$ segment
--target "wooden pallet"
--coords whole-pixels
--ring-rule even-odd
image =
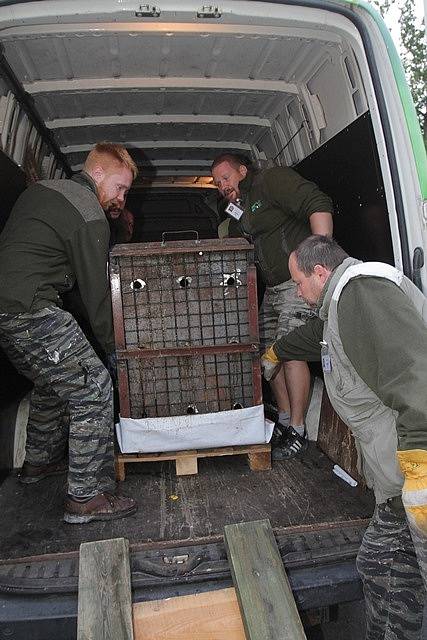
[[[116,477],[119,482],[125,479],[125,463],[156,462],[175,460],[176,475],[189,475],[198,473],[198,458],[213,457],[247,454],[250,469],[254,471],[262,471],[271,469],[271,444],[263,444],[261,445],[250,445],[193,450],[188,450],[176,452],[128,454],[119,454],[116,459]]]

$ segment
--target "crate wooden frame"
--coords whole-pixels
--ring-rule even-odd
[[[252,390],[244,393],[243,406],[254,406],[262,404],[262,388],[259,355],[259,339],[256,270],[254,264],[248,263],[246,278],[246,296],[245,307],[247,311],[247,326],[239,342],[223,340],[213,343],[178,344],[147,349],[145,344],[127,345],[122,295],[124,291],[119,263],[121,259],[162,257],[199,254],[204,255],[219,253],[232,256],[253,254],[253,246],[243,239],[227,239],[226,241],[210,240],[202,240],[195,243],[187,241],[175,241],[168,243],[147,243],[124,245],[117,245],[111,253],[111,261],[110,273],[115,339],[118,364],[118,383],[120,402],[120,412],[122,417],[164,417],[164,415],[184,415],[185,409],[178,413],[173,412],[159,415],[134,415],[131,407],[135,394],[131,393],[128,369],[128,362],[166,361],[170,358],[182,358],[187,359],[222,356],[231,358],[241,356],[242,360],[251,357],[249,378]],[[222,387],[218,391],[217,404],[221,405],[226,400],[220,396],[224,392]],[[197,409],[202,413],[210,413],[213,409],[207,407]],[[229,407],[220,410],[234,409],[232,402]],[[238,402],[243,403],[239,397]]]

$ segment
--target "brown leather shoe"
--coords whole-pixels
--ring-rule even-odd
[[[18,477],[19,481],[24,484],[29,484],[36,483],[48,477],[65,474],[68,470],[68,460],[63,459],[59,461],[40,466],[35,466],[27,462],[24,463]]]
[[[77,524],[82,524],[97,520],[111,520],[129,516],[136,512],[137,508],[136,501],[131,498],[110,493],[104,492],[96,495],[86,502],[79,502],[68,497],[65,503],[64,521],[68,523]]]

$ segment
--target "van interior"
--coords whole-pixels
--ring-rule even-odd
[[[391,171],[385,151],[386,134],[368,35],[358,14],[343,4],[323,2],[226,2],[204,6],[199,2],[159,2],[157,6],[126,0],[122,2],[0,2],[0,102],[2,198],[0,202],[0,228],[19,194],[32,180],[67,177],[81,169],[86,155],[97,141],[123,142],[140,168],[126,205],[136,217],[132,242],[160,242],[165,232],[197,231],[200,238],[216,238],[224,207],[211,180],[210,167],[215,157],[228,151],[246,154],[259,168],[289,165],[332,197],[335,206],[334,235],[351,256],[394,263],[399,253],[397,214],[391,189]],[[16,468],[22,464],[26,414],[31,385],[1,356],[0,466],[3,480],[0,490],[1,519],[0,591],[30,598],[35,611],[43,593],[61,595],[64,608],[76,589],[79,543],[103,538],[126,537],[131,542],[133,578],[138,599],[197,588],[207,590],[210,579],[222,584],[229,580],[221,539],[224,523],[270,518],[301,609],[319,607],[362,597],[354,568],[354,557],[374,502],[364,486],[353,488],[332,474],[333,461],[312,442],[306,457],[274,464],[271,472],[252,472],[242,457],[220,457],[200,460],[198,475],[177,477],[172,462],[131,465],[121,491],[136,498],[141,506],[135,516],[117,522],[72,526],[61,523],[66,479],[47,479],[42,485],[23,487],[16,482]],[[317,399],[319,429],[336,419],[321,394]],[[321,582],[329,569],[340,566],[341,595]],[[265,388],[269,413],[274,417],[274,405]],[[320,563],[324,576],[312,577]],[[167,559],[181,555],[183,564]]]

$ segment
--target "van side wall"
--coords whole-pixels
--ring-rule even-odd
[[[365,113],[296,166],[295,169],[305,177],[316,182],[333,200],[336,214],[334,220],[334,236],[350,255],[363,260],[383,261],[394,265],[393,251],[384,186],[381,174],[377,149],[369,113]]]

